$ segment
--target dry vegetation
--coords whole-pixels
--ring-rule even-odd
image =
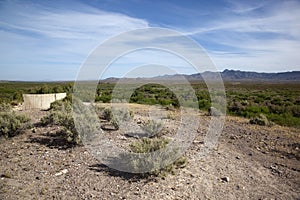
[[[223,132],[219,140],[218,146],[205,157],[200,159],[199,154],[204,145],[204,140],[211,116],[207,115],[207,111],[210,106],[209,99],[202,85],[193,84],[196,89],[199,105],[203,110],[198,115],[201,123],[197,131],[197,135],[192,144],[184,155],[171,164],[162,169],[143,174],[134,174],[117,171],[108,167],[95,158],[80,141],[80,136],[76,130],[74,124],[70,99],[53,103],[49,111],[13,111],[8,104],[1,104],[0,124],[2,138],[0,142],[0,199],[296,199],[300,197],[300,160],[299,101],[300,91],[299,86],[293,84],[271,85],[257,85],[244,84],[240,85],[227,83],[228,112],[234,116],[227,116]],[[151,152],[164,147],[172,140],[181,121],[179,115],[189,115],[189,112],[180,113],[170,91],[156,85],[141,88],[132,96],[131,101],[139,104],[130,104],[128,112],[121,112],[114,116],[110,108],[110,104],[101,103],[95,105],[95,110],[99,118],[104,136],[115,143],[119,147],[135,153],[144,153]],[[143,128],[144,134],[135,134],[123,131],[120,127],[120,116]],[[108,101],[112,84],[103,84],[98,87],[105,87],[98,94],[99,101]],[[166,114],[158,121],[149,119],[148,111],[155,108]],[[145,164],[128,159],[127,165],[133,168],[138,168]],[[140,104],[154,104],[158,102],[164,106],[158,108],[153,106]],[[284,124],[288,126],[282,126],[277,124]]]

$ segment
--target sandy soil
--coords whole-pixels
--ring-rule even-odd
[[[192,145],[185,154],[188,159],[188,165],[184,168],[177,170],[175,175],[168,175],[164,177],[151,177],[146,179],[135,175],[119,172],[107,167],[94,158],[84,146],[69,147],[56,133],[59,127],[42,127],[37,124],[33,128],[23,131],[24,133],[13,138],[0,141],[0,199],[145,199],[275,199],[300,199],[300,129],[277,126],[267,127],[250,125],[247,119],[235,117],[227,117],[222,135],[220,136],[218,146],[203,159],[199,159],[199,152],[203,146],[204,137],[207,124],[210,120],[210,116],[200,115],[203,122]],[[132,105],[130,109],[134,111],[134,117],[136,121],[142,121],[145,117],[149,107],[140,105]],[[111,139],[124,145],[136,139],[124,137],[124,133],[116,131],[108,133]],[[26,112],[32,119],[32,124],[37,122],[47,112]],[[165,119],[168,127],[167,135],[172,136],[172,125],[176,126],[176,111],[173,118]]]

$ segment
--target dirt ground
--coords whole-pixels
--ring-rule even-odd
[[[184,155],[189,159],[186,167],[176,170],[175,175],[170,174],[164,177],[158,177],[142,178],[138,176],[121,172],[108,168],[92,156],[90,152],[83,146],[69,147],[56,133],[59,127],[43,127],[38,125],[39,118],[48,113],[46,111],[32,112],[19,111],[31,116],[34,127],[11,139],[4,139],[0,141],[0,199],[119,199],[257,199],[300,199],[300,129],[283,127],[276,125],[269,127],[248,124],[249,119],[227,116],[223,131],[219,139],[218,147],[211,151],[206,157],[199,159],[199,152],[203,146],[204,136],[210,117],[203,114],[198,115],[203,120],[193,143]],[[143,105],[131,105],[130,109],[134,111],[134,119],[138,123],[145,118],[148,107]],[[124,137],[124,133],[113,131],[107,133],[111,139],[122,144],[127,144],[137,139]],[[165,121],[168,128],[167,135],[172,136],[172,125],[176,124],[176,111],[173,117],[168,117]]]

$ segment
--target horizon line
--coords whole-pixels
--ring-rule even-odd
[[[185,75],[191,75],[207,73],[223,73],[226,71],[243,72],[250,73],[269,74],[291,73],[300,72],[300,70],[290,70],[286,71],[270,72],[264,72],[250,71],[246,71],[235,69],[225,69],[222,71],[206,71],[197,73],[189,74],[181,74],[177,73],[173,74],[166,74],[157,76],[149,77],[115,77],[113,76],[97,80],[88,79],[80,81],[99,81],[109,79],[120,79],[125,78],[129,79],[136,78],[143,78],[148,79],[160,77],[164,76]],[[0,82],[30,82],[34,83],[35,82],[41,83],[46,82],[44,83],[55,82],[72,82],[79,81],[75,79],[71,79],[53,80],[35,80],[9,79],[2,79]]]

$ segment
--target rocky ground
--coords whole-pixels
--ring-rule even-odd
[[[124,173],[108,168],[92,156],[90,152],[83,146],[69,147],[56,133],[59,127],[42,127],[37,123],[41,117],[47,112],[24,112],[33,119],[34,127],[13,138],[0,140],[0,199],[258,199],[300,199],[300,130],[276,125],[269,127],[249,124],[247,119],[227,116],[223,132],[219,139],[218,147],[214,148],[206,157],[199,159],[199,153],[202,147],[206,128],[211,117],[202,114],[198,116],[203,120],[193,143],[185,154],[188,159],[187,167],[176,170],[175,176],[171,174],[161,177],[152,177],[144,178],[132,174]],[[137,123],[145,118],[148,107],[141,105],[131,105]],[[126,144],[137,138],[127,138],[120,132],[109,132],[110,139]],[[172,124],[176,124],[176,111],[174,115],[165,120],[168,127],[167,135],[172,136]]]

